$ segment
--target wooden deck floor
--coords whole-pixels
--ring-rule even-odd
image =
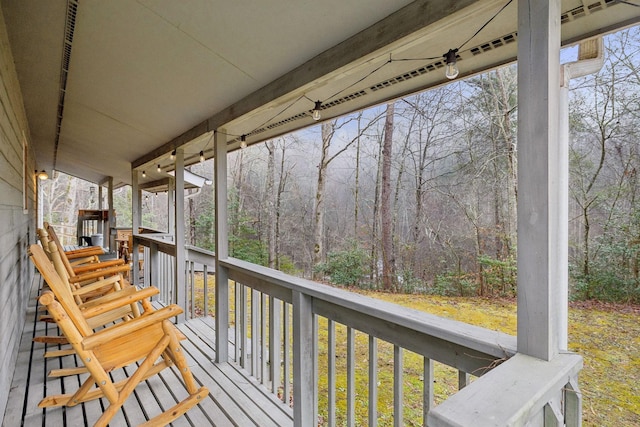
[[[208,387],[210,394],[202,403],[174,422],[172,426],[293,426],[292,410],[274,397],[260,384],[239,367],[231,363],[214,364],[214,350],[211,345],[214,334],[212,318],[191,320],[179,326],[181,330],[187,337],[182,343],[196,381]],[[30,426],[55,427],[71,426],[76,427],[93,425],[102,412],[105,403],[100,401],[88,402],[74,407],[41,409],[36,405],[44,396],[77,389],[80,379],[77,375],[64,378],[48,378],[47,374],[51,369],[76,366],[75,355],[45,360],[44,352],[59,347],[32,342],[35,335],[57,334],[56,326],[35,320],[38,316],[35,298],[39,289],[38,282],[33,287],[25,326],[21,341],[17,364],[9,395],[9,400],[2,427]],[[114,427],[139,425],[177,402],[176,393],[184,390],[173,369],[166,369],[160,375],[141,383],[110,425]],[[131,368],[112,372],[114,379],[131,374]]]

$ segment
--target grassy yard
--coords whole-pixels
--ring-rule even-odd
[[[569,348],[584,357],[584,369],[579,376],[583,395],[583,426],[640,426],[640,307],[618,306],[593,303],[576,303],[571,306],[569,314]],[[460,298],[363,292],[363,294],[441,316],[512,334],[516,334],[516,306],[514,301],[471,298]],[[404,385],[404,425],[421,425],[422,403],[422,358],[405,350],[403,359]],[[391,425],[393,378],[393,346],[380,342],[378,350],[378,420],[380,426]],[[366,425],[367,413],[368,363],[367,338],[364,334],[356,333],[356,395],[363,398],[356,403],[356,425]],[[346,345],[346,327],[336,327],[336,360],[337,380],[336,401],[338,425],[344,420],[346,400],[346,359],[344,349]],[[321,425],[327,415],[326,389],[327,353],[327,322],[322,318],[319,323],[320,342],[319,347],[320,394],[319,411]],[[453,369],[435,363],[435,398],[436,404],[455,392],[457,385],[457,373]],[[209,307],[213,307],[213,298],[210,294]],[[195,300],[202,301],[201,293]],[[208,287],[213,290],[213,282]]]
[[[580,375],[580,383],[583,394],[583,426],[640,426],[640,307],[634,307],[587,303],[575,303],[569,309],[569,349],[584,356],[584,369]],[[367,293],[371,296],[438,315],[501,331],[511,334],[516,333],[516,304],[511,301],[470,298],[446,298],[442,297]]]

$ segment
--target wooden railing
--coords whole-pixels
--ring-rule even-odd
[[[405,412],[412,408],[411,418],[416,421],[416,406],[420,424],[434,426],[479,425],[580,425],[581,400],[576,377],[581,367],[581,358],[574,354],[562,354],[552,361],[546,362],[516,353],[516,337],[429,314],[299,278],[230,257],[217,263],[230,280],[226,288],[215,287],[215,298],[229,303],[220,305],[224,327],[218,326],[217,355],[224,355],[245,369],[282,401],[293,406],[295,426],[328,425],[405,425]],[[214,292],[208,278],[214,272],[215,256],[212,252],[187,246],[185,271],[188,318],[206,314],[213,310],[206,297]],[[145,236],[136,239],[143,246],[150,268],[145,267],[143,276],[161,289],[161,302],[171,302],[176,292],[172,284],[173,272],[164,265],[174,261],[175,246],[166,240]],[[437,398],[444,401],[435,407],[436,385],[455,383],[454,389]],[[391,396],[391,409],[378,412],[387,394]],[[420,369],[405,365],[405,361],[420,358]],[[347,380],[341,381],[343,371]]]
[[[426,423],[427,415],[433,405],[435,384],[446,380],[434,377],[434,362],[439,362],[453,368],[459,388],[466,386],[472,376],[480,376],[515,353],[515,338],[501,333],[442,318],[350,292],[287,275],[280,272],[235,259],[220,260],[219,265],[227,270],[232,286],[234,337],[229,341],[237,343],[231,350],[232,358],[286,402],[293,400],[296,425],[305,426],[318,424],[319,366],[327,366],[322,394],[327,396],[326,411],[320,419],[328,425],[363,425],[362,417],[356,421],[358,406],[365,405],[369,425],[378,425],[377,409],[380,396],[380,364],[392,365],[393,426],[404,426],[403,411],[407,399],[403,396],[405,383],[404,353],[412,352],[422,357],[421,372],[416,374],[422,379],[421,401],[422,413],[420,423]],[[363,366],[355,334],[365,341],[367,360],[378,363],[366,363],[367,389],[356,392],[356,365]],[[346,386],[338,385],[336,378],[336,357],[346,357]],[[327,334],[321,346],[326,347],[326,361],[319,360],[320,347],[319,330],[326,330]],[[346,342],[343,349],[336,344],[337,328],[346,329]],[[380,350],[382,346],[392,347],[392,361],[382,360]],[[346,397],[344,414],[336,412],[338,395]],[[222,345],[218,351],[226,351]]]
[[[134,264],[134,276],[138,274],[136,283],[146,287],[152,285],[161,290],[156,300],[164,304],[176,303],[177,290],[175,288],[175,259],[176,249],[172,235],[160,233],[134,235],[134,241],[143,249],[139,254],[140,263]],[[213,291],[213,287],[209,288],[209,283],[213,277],[215,266],[215,254],[210,251],[190,245],[185,245],[186,262],[185,275],[186,293],[191,306],[183,308],[189,319],[209,313],[212,309],[209,305],[207,296]],[[202,287],[197,285],[203,280]]]

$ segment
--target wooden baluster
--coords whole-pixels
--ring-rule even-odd
[[[403,427],[403,350],[400,346],[394,345],[394,427]]]
[[[369,382],[368,416],[369,420],[369,427],[373,427],[377,426],[377,412],[378,390],[378,376],[377,372],[378,348],[376,337],[370,335],[369,338]]]

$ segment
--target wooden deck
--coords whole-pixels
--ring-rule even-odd
[[[214,332],[212,318],[199,318],[180,325],[180,330],[188,337],[182,343],[196,381],[208,387],[210,394],[205,400],[171,425],[176,426],[293,426],[293,410],[276,399],[260,384],[239,367],[231,363],[217,364],[213,363],[215,355],[212,343]],[[52,369],[76,366],[75,356],[47,359],[43,357],[45,351],[57,349],[58,345],[48,345],[32,342],[34,336],[44,334],[57,335],[57,326],[37,321],[36,296],[41,283],[33,283],[24,331],[22,335],[17,364],[9,395],[9,400],[3,423],[5,427],[26,426],[58,427],[67,426],[92,426],[102,412],[104,403],[100,401],[87,402],[74,407],[41,409],[37,405],[43,396],[76,390],[81,379],[77,375],[64,378],[48,378],[47,373]],[[111,423],[112,427],[135,426],[177,403],[174,390],[184,391],[180,384],[176,384],[178,377],[172,369],[167,369],[158,376],[154,377],[139,385],[135,391],[135,398],[130,398]],[[115,379],[131,374],[131,368],[112,372]]]

